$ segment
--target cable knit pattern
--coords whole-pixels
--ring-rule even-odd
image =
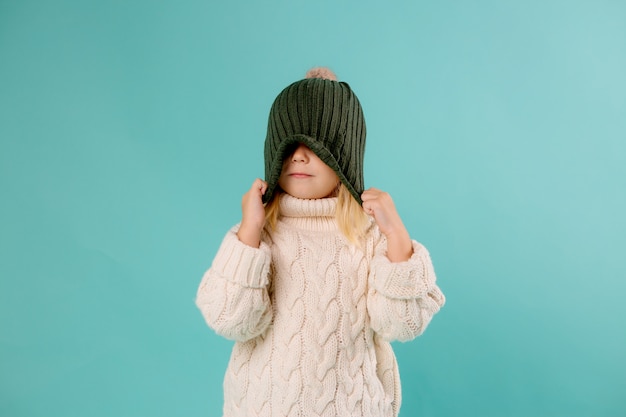
[[[252,248],[240,242],[236,237],[237,225],[228,232],[210,268],[205,274],[198,290],[197,304],[208,324],[219,334],[236,341],[224,381],[224,417],[347,416],[380,417],[397,416],[401,402],[400,383],[396,361],[389,340],[410,340],[423,332],[432,317],[446,301],[435,282],[435,275],[428,252],[418,242],[413,242],[414,255],[407,262],[391,263],[386,256],[386,239],[373,222],[361,249],[351,245],[338,229],[334,216],[337,199],[302,200],[286,195],[281,198],[281,214],[275,232],[263,234],[260,248]]]

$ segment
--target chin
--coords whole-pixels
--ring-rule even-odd
[[[317,194],[305,193],[288,193],[294,197],[301,199],[314,199],[325,198]]]

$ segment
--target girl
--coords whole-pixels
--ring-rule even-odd
[[[444,297],[437,285],[429,254],[423,246],[411,240],[388,194],[374,188],[363,189],[363,161],[365,141],[365,125],[360,103],[348,84],[339,82],[329,69],[312,69],[306,78],[287,87],[279,94],[271,108],[265,146],[265,181],[256,179],[242,200],[242,221],[228,232],[199,287],[196,302],[209,326],[219,334],[236,341],[224,381],[224,417],[251,416],[398,416],[401,399],[399,373],[390,340],[408,341],[421,334],[444,302]]]

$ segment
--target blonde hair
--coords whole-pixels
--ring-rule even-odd
[[[361,246],[361,241],[365,236],[368,227],[370,223],[369,217],[365,214],[361,206],[355,199],[344,185],[340,184],[336,193],[337,201],[335,216],[339,229],[346,237],[350,242],[357,246]],[[265,209],[266,227],[270,230],[274,230],[280,215],[280,200],[284,191],[277,189],[274,194],[274,198],[266,205]]]

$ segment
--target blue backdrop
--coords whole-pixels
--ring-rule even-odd
[[[278,92],[313,66],[326,65],[351,84],[361,99],[368,123],[365,183],[390,192],[411,234],[430,249],[447,304],[421,339],[395,346],[403,381],[404,400],[401,416],[587,417],[626,416],[626,265],[626,2],[615,0],[477,1],[276,1],[17,1],[3,0],[0,4],[0,411],[1,417],[52,416],[220,416],[222,404],[221,384],[232,344],[208,330],[194,304],[196,289],[226,230],[240,218],[240,198],[255,177],[263,175],[262,149],[269,106]]]

